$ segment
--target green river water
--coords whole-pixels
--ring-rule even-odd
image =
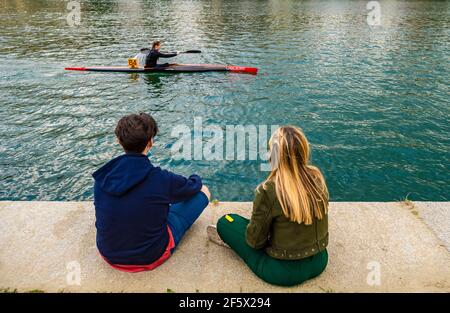
[[[122,152],[114,139],[114,128],[118,119],[125,114],[142,111],[153,114],[161,130],[151,157],[153,163],[186,175],[194,172],[202,176],[218,200],[247,201],[252,199],[254,189],[268,174],[260,170],[261,160],[175,160],[170,149],[178,139],[170,134],[177,125],[193,126],[194,118],[202,118],[203,126],[250,125],[275,125],[292,124],[302,127],[312,146],[312,163],[320,167],[326,177],[332,201],[394,201],[402,199],[450,201],[450,140],[449,63],[450,1],[381,1],[381,26],[367,25],[367,1],[96,1],[81,0],[80,25],[71,27],[67,21],[67,1],[1,0],[0,9],[0,200],[92,200],[92,171]],[[166,50],[201,49],[202,54],[177,56],[173,61],[181,63],[215,63],[254,66],[261,70],[257,76],[225,73],[159,74],[121,74],[66,72],[64,66],[105,65],[126,65],[126,60],[154,39],[161,39]]]

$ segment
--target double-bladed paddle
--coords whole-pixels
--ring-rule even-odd
[[[178,53],[201,53],[201,50],[189,50],[180,52]]]

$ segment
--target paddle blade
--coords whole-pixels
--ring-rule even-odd
[[[201,53],[201,50],[188,50],[183,53]]]

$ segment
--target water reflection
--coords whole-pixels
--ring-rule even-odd
[[[164,75],[170,75],[170,74],[150,73],[148,74],[142,74],[143,79],[149,87],[149,90],[152,94],[154,97],[162,96],[164,91],[163,86],[163,84],[161,80],[161,76]]]

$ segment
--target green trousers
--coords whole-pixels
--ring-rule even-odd
[[[261,279],[271,284],[282,286],[293,286],[315,277],[322,273],[327,265],[328,259],[328,254],[326,250],[312,256],[298,260],[281,260],[273,258],[266,253],[263,249],[259,250],[250,247],[246,242],[246,228],[249,220],[236,214],[229,214],[233,219],[232,223],[224,217],[220,218],[217,224],[217,231],[222,240],[230,246],[243,260],[252,271]]]

